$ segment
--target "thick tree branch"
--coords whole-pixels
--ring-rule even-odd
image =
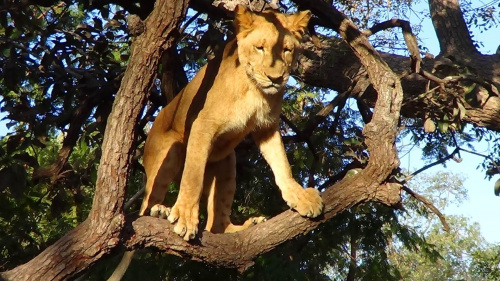
[[[369,104],[373,105],[375,98],[375,93],[370,92],[370,80],[364,67],[345,43],[336,38],[321,38],[316,46],[311,42],[305,42],[303,55],[300,59],[300,66],[294,74],[297,78],[308,84],[332,89],[342,93],[352,87],[350,96],[361,96]],[[429,80],[418,74],[406,75],[411,67],[409,58],[381,52],[381,57],[398,76],[404,76],[401,81],[405,93],[404,98],[405,102],[402,112],[405,117],[412,118],[422,113],[414,102],[407,102],[414,100],[421,94],[427,91],[426,87]],[[500,98],[490,94],[487,89],[477,93],[481,106],[476,107],[468,106],[464,121],[495,131],[500,131]],[[471,58],[467,60],[476,72],[476,77],[482,77],[484,81],[488,81],[492,86],[500,85],[500,56],[494,55],[486,55],[481,57]],[[431,74],[434,64],[441,62],[445,58],[431,59],[426,58],[421,69]]]
[[[464,55],[469,56],[473,54],[479,54],[471,38],[461,10],[459,4],[458,0],[428,0],[431,17],[439,42],[442,55],[457,55],[461,57]]]
[[[129,237],[124,242],[127,249],[147,247],[153,247],[165,252],[221,267],[236,268],[242,272],[254,263],[255,258],[273,249],[277,246],[298,236],[303,235],[314,229],[320,224],[327,221],[349,208],[357,204],[370,201],[376,201],[389,206],[396,206],[400,204],[400,189],[394,185],[384,184],[379,186],[374,184],[373,178],[368,177],[352,181],[342,181],[329,188],[322,195],[325,205],[325,212],[320,218],[312,220],[302,217],[295,212],[290,210],[282,213],[261,224],[252,227],[243,231],[232,234],[213,234],[206,231],[202,232],[200,239],[191,243],[186,242],[173,232],[173,227],[168,221],[151,217],[141,217],[132,222],[127,224],[125,237]]]
[[[45,167],[38,167],[33,170],[32,180],[38,180],[42,178],[51,178],[52,181],[56,181],[60,176],[61,171],[66,164],[69,157],[80,135],[82,126],[90,115],[95,103],[91,101],[92,97],[89,97],[82,102],[74,112],[65,138],[59,151],[58,156],[55,162],[49,166]]]

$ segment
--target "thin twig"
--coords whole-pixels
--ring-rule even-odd
[[[367,37],[376,33],[383,30],[396,27],[400,27],[402,30],[404,40],[408,50],[410,52],[411,66],[411,70],[413,73],[417,73],[421,72],[421,64],[422,60],[420,54],[416,37],[413,33],[410,23],[408,21],[399,19],[392,19],[387,21],[379,23],[373,26],[369,29],[362,32]]]
[[[201,12],[197,12],[197,13],[187,20],[183,26],[179,29],[179,34],[183,34],[186,28],[196,19],[201,15]]]
[[[435,82],[441,86],[441,87],[445,84],[445,80],[442,79],[428,72],[421,69],[419,73],[420,75],[429,80]]]
[[[445,162],[453,158],[453,157],[460,149],[458,146],[452,153],[445,157],[440,159],[437,161],[427,165],[421,168],[409,175],[404,179],[402,183],[406,183],[415,176],[424,171],[432,167]]]
[[[58,5],[54,6],[53,6],[49,8],[44,12],[37,17],[37,19],[41,19],[42,17],[46,17],[46,15],[47,15],[49,11],[56,9],[54,8],[59,8],[65,5],[66,3],[63,1],[61,1]]]
[[[453,131],[451,134],[453,140],[456,147],[457,148],[459,148],[457,152],[459,158],[461,158],[460,152],[460,148],[456,139],[455,134]]]
[[[319,111],[317,112],[315,116],[308,121],[303,132],[306,135],[312,135],[314,131],[329,115],[339,104],[340,102],[348,97],[352,90],[352,87],[349,87],[349,89],[341,93],[334,97],[335,98],[331,101],[324,107]],[[338,111],[342,110],[339,107]]]
[[[299,138],[299,139],[303,140],[304,139],[303,137],[302,130],[301,130],[287,117],[282,113],[280,116],[281,120],[291,128],[296,134]]]
[[[468,153],[479,156],[483,157],[491,161],[492,165],[500,172],[500,168],[498,164],[494,161],[494,159],[487,155],[482,154],[480,153],[465,149],[461,148],[459,149],[461,150]]]
[[[444,87],[445,84],[457,83],[461,81],[469,81],[478,84],[484,88],[488,91],[490,95],[500,96],[500,93],[497,88],[493,84],[475,76],[471,75],[448,76],[442,79],[420,68],[419,74],[423,77],[440,85],[440,87]]]
[[[333,135],[334,135],[340,122],[340,116],[344,107],[345,107],[348,95],[340,95],[340,99],[338,100],[337,109],[334,116],[334,122],[333,120],[332,125],[329,129],[332,134]]]
[[[314,171],[317,164],[319,160],[317,153],[317,151],[313,145],[310,136],[312,135],[308,134],[306,135],[303,131],[299,129],[296,125],[283,114],[280,114],[280,118],[296,133],[296,135],[300,141],[304,141],[307,145],[308,148],[311,152],[313,156],[313,163],[311,166],[310,170],[310,174],[308,182],[308,186],[314,186],[316,185],[316,181],[314,179]]]

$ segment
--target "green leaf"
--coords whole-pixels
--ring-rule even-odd
[[[494,188],[494,192],[496,196],[500,196],[500,179],[498,179],[495,183]]]
[[[103,29],[102,20],[98,18],[94,17],[93,19],[94,23],[94,28],[100,31]]]
[[[454,119],[457,115],[458,117],[459,112],[459,108],[458,107],[454,107],[452,113],[452,119]]]
[[[438,130],[442,133],[446,133],[448,131],[449,123],[450,122],[444,121],[438,121]]]
[[[476,94],[478,89],[478,85],[474,84],[470,86],[465,88],[464,97],[466,102],[470,105],[474,107],[480,106],[480,104],[479,102]]]
[[[463,120],[464,116],[465,117],[467,109],[466,111],[466,109],[462,103],[460,102],[456,103],[458,104],[459,112],[459,116],[460,120]]]

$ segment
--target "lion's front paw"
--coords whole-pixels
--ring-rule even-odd
[[[321,214],[323,207],[323,202],[319,194],[319,191],[313,188],[308,188],[304,189],[300,189],[288,192],[283,194],[284,199],[291,208],[297,211],[300,215],[313,218],[318,216]]]
[[[174,232],[181,236],[184,240],[188,241],[195,238],[198,231],[198,225],[199,221],[198,214],[198,208],[197,206],[189,208],[185,207],[181,207],[176,203],[172,208],[171,212],[168,216],[168,220],[172,223],[175,223]]]

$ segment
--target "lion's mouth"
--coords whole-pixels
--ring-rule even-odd
[[[266,77],[266,78],[263,77],[261,78],[256,77],[253,79],[255,83],[264,93],[269,94],[274,94],[278,92],[284,88],[285,82],[284,78],[276,79],[274,81]]]
[[[275,94],[279,92],[283,89],[288,78],[287,75],[276,77],[271,77],[267,75],[255,73],[252,66],[250,64],[247,68],[247,74],[254,83],[263,93],[268,94]]]
[[[263,85],[261,86],[264,88],[274,88],[279,89],[283,87],[284,86],[283,83],[275,83],[271,82],[271,83]]]
[[[284,86],[282,83],[275,83],[269,82],[271,83],[256,83],[257,85],[264,93],[269,94],[275,94],[279,92]]]

